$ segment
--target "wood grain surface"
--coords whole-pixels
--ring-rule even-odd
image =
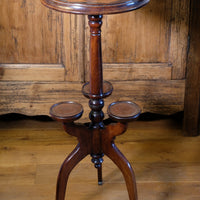
[[[199,177],[200,169],[200,161],[199,157],[200,145],[200,137],[192,138],[187,138],[182,136],[181,124],[172,119],[164,119],[166,120],[142,121],[135,121],[129,125],[127,132],[123,135],[118,137],[116,141],[117,146],[121,149],[132,164],[136,176],[139,200],[198,200],[200,197],[200,181]],[[64,132],[62,126],[57,122],[41,122],[33,120],[18,120],[9,122],[1,121],[0,125],[0,198],[6,200],[14,199],[19,200],[26,200],[31,197],[32,200],[46,200],[55,198],[56,182],[57,177],[60,166],[64,159],[71,151],[77,143],[76,138],[70,136]],[[96,170],[91,162],[91,158],[87,157],[73,171],[69,179],[69,186],[67,192],[67,198],[79,200],[88,199],[88,200],[121,199],[128,200],[128,195],[123,177],[118,168],[114,165],[110,159],[104,156],[103,171],[104,186],[98,186],[96,182]]]
[[[89,110],[86,101],[81,94],[81,85],[88,80],[89,72],[89,29],[87,16],[73,15],[61,13],[45,8],[39,1],[21,0],[17,1],[11,0],[7,1],[3,0],[0,3],[0,10],[2,14],[0,21],[0,87],[1,93],[0,110],[0,114],[15,112],[30,115],[39,115],[48,114],[51,105],[60,101],[76,100],[84,104],[84,109]],[[189,1],[169,0],[160,1],[158,0],[153,0],[146,6],[136,11],[120,14],[103,16],[102,35],[103,65],[104,67],[104,80],[108,80],[114,81],[114,91],[120,91],[119,96],[116,95],[108,99],[109,103],[120,99],[127,100],[132,100],[141,105],[144,111],[168,114],[183,110],[184,106],[184,91],[186,64],[186,56],[188,45]],[[128,86],[128,82],[132,85],[126,90]]]
[[[190,17],[190,33],[189,31],[190,39],[190,47],[188,56],[187,69],[187,75],[185,99],[185,112],[186,114],[184,120],[184,129],[185,135],[191,136],[195,136],[200,134],[200,60],[198,55],[200,50],[199,44],[200,40],[200,36],[199,29],[200,27],[198,22],[200,19],[199,15],[200,3],[192,0],[191,5],[192,13]]]
[[[52,83],[48,82],[8,82],[4,81],[6,82],[1,82],[0,93],[1,103],[0,112],[1,114],[12,113],[18,113],[30,115],[49,115],[49,110],[52,105],[59,102],[66,101],[76,101],[82,104],[84,109],[83,118],[88,120],[88,115],[90,110],[88,104],[88,99],[83,96],[81,92],[82,84],[78,83],[70,82],[56,82]],[[143,112],[148,112],[164,114],[172,114],[183,110],[184,100],[185,80],[165,81],[156,81],[142,81],[112,82],[114,90],[111,96],[105,100],[104,112],[106,113],[107,106],[111,103],[117,101],[125,101],[127,100],[135,102],[140,106]]]
[[[42,3],[46,6],[51,9],[55,9],[55,10],[67,13],[80,14],[90,15],[109,14],[121,13],[130,11],[135,10],[142,7],[147,4],[150,1],[148,0],[106,0],[108,1],[102,0],[96,0],[90,1],[92,0],[87,1],[83,0],[75,0],[77,1],[71,0],[41,0]]]

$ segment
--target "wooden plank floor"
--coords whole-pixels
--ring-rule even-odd
[[[131,163],[135,171],[137,182],[139,200],[200,200],[200,137],[189,138],[182,136],[181,125],[173,119],[161,119],[163,120],[145,121],[136,121],[130,124],[127,132],[116,139],[116,143],[119,148]],[[55,199],[55,192],[57,175],[61,164],[67,155],[72,151],[76,144],[76,139],[64,133],[60,123],[43,121],[23,120],[0,122],[0,200],[51,200]],[[103,174],[104,182],[103,186],[97,186],[96,171],[93,165],[90,161],[90,157],[87,157],[74,169],[70,177],[67,193],[68,200],[128,200],[128,197],[123,177],[121,173],[117,168],[108,158],[104,157],[103,170]]]

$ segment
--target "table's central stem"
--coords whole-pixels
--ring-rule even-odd
[[[101,129],[104,128],[103,120],[104,116],[102,109],[104,105],[104,102],[102,98],[103,96],[103,85],[102,62],[101,40],[101,36],[102,15],[89,15],[88,18],[89,18],[90,34],[90,96],[89,105],[91,109],[91,111],[89,117],[91,121],[90,127],[93,129],[92,140],[92,150],[91,154],[92,158],[92,162],[93,162],[98,171],[98,184],[102,185],[102,165],[103,159],[102,142]]]
[[[102,94],[103,79],[102,72],[102,60],[101,41],[101,28],[103,15],[94,15],[96,16],[91,15],[87,17],[89,18],[90,33],[90,86],[91,94],[94,95],[98,95]]]
[[[90,98],[89,105],[91,109],[90,116],[91,121],[92,123],[91,124],[93,128],[99,128],[103,127],[103,122],[104,114],[102,110],[103,106],[104,106],[104,102],[102,98],[103,90],[103,82],[102,65],[102,61],[101,40],[101,28],[103,15],[89,15],[88,17],[89,21],[90,31],[90,95],[91,93]]]

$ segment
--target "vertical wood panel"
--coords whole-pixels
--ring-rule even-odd
[[[184,118],[184,134],[188,136],[195,136],[200,134],[200,56],[199,58],[200,50],[200,31],[199,33],[200,27],[200,14],[199,16],[200,8],[200,1],[192,0],[191,1],[191,7],[190,28],[190,32],[189,30],[190,38],[190,49],[188,57],[187,69],[186,90],[185,97]]]
[[[85,35],[84,26],[85,21],[84,16],[76,15],[64,14],[63,29],[63,42],[62,59],[66,69],[66,75],[65,77],[67,81],[76,81],[83,82],[84,80],[84,37]]]
[[[14,1],[16,0],[0,0],[0,11],[1,15],[0,20],[0,63],[60,63],[61,61],[60,46],[61,48],[61,30],[62,22],[60,13],[45,8],[41,5],[40,1],[24,0]]]
[[[139,63],[144,62],[168,62],[168,50],[169,36],[168,31],[170,27],[170,4],[171,0],[160,1],[160,0],[152,1],[146,6],[141,9],[132,12],[115,15],[106,16],[104,20],[103,31],[103,57],[105,63],[116,62],[114,63],[133,62]]]
[[[152,0],[147,6],[141,9],[131,12],[115,15],[104,16],[102,30],[102,40],[103,62],[107,64],[123,64],[125,69],[127,64],[146,63],[167,63],[172,66],[172,70],[171,79],[184,79],[185,75],[187,46],[189,7],[189,0]],[[88,51],[89,47],[86,42],[86,78],[89,65],[89,60]],[[86,41],[89,39],[88,30],[86,31]]]
[[[169,62],[171,62],[173,66],[172,75],[172,79],[181,79],[185,78],[186,66],[187,49],[187,45],[189,21],[189,16],[190,0],[174,0],[176,1],[172,1],[172,6],[171,11],[172,9],[171,20],[171,36],[169,54]]]

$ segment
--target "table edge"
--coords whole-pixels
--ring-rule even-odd
[[[151,0],[144,0],[141,2],[134,3],[130,1],[129,3],[125,2],[127,3],[109,4],[102,4],[101,6],[93,5],[95,4],[91,4],[83,5],[85,4],[63,2],[56,0],[57,1],[47,0],[41,0],[41,3],[45,6],[51,9],[53,9],[62,12],[75,14],[88,15],[92,15],[115,14],[120,13],[127,12],[138,9],[146,5]]]

